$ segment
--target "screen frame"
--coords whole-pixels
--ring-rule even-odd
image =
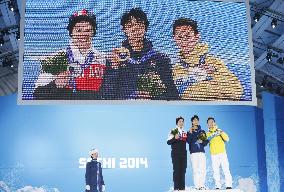
[[[23,74],[24,49],[24,38],[25,22],[26,0],[23,0],[23,5],[21,9],[21,13],[20,28],[20,37],[21,37],[19,45],[19,56],[18,79],[18,94],[17,101],[18,105],[42,105],[79,104],[104,104],[102,105],[109,104],[156,104],[161,105],[165,104],[178,105],[244,105],[257,106],[256,89],[255,79],[254,60],[253,49],[252,32],[251,25],[250,8],[249,1],[243,0],[192,0],[195,1],[205,1],[222,2],[245,3],[246,7],[247,23],[248,32],[249,54],[249,61],[251,73],[252,101],[201,101],[179,100],[169,100],[171,101],[163,100],[23,100],[22,96]]]

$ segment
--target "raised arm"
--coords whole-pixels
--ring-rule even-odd
[[[228,142],[229,141],[229,137],[228,134],[223,131],[222,131],[220,135],[225,142]]]

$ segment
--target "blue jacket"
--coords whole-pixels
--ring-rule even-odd
[[[138,91],[137,84],[140,75],[146,74],[149,72],[155,72],[159,75],[162,82],[165,86],[166,90],[163,94],[151,99],[173,100],[177,100],[179,97],[178,92],[173,80],[172,71],[171,61],[169,57],[154,50],[151,42],[144,38],[144,45],[142,51],[137,52],[133,50],[127,39],[122,43],[122,47],[127,48],[130,52],[130,59],[122,63],[119,69],[113,69],[109,66],[110,62],[108,61],[104,82],[103,95],[103,99],[136,99],[139,97],[134,94]]]
[[[89,185],[91,189],[90,191],[96,191],[98,190],[100,192],[102,191],[102,185],[104,185],[104,179],[103,179],[101,163],[96,160],[92,160],[92,161],[87,163],[86,167],[86,171],[85,176],[86,185]]]
[[[201,125],[200,127],[199,125],[197,130],[192,132],[193,133],[188,132],[188,134],[187,141],[189,145],[189,149],[190,153],[204,152],[205,153],[204,147],[210,142],[207,140],[206,140],[201,143],[198,142],[198,136],[203,130],[201,129]]]

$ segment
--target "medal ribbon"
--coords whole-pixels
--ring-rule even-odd
[[[92,60],[93,62],[94,56],[94,52],[92,51],[89,52],[85,60],[84,64],[81,64],[77,61],[75,61],[74,56],[74,55],[70,46],[68,46],[67,49],[67,59],[69,64],[73,63],[77,63],[80,67],[82,71],[83,74],[84,69],[88,68],[91,64]],[[68,84],[72,86],[73,92],[76,92],[76,81],[74,75],[75,74],[71,74],[71,77]]]

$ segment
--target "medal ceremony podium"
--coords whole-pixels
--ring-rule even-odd
[[[216,190],[218,189],[211,189],[213,190],[209,189],[205,190],[189,189],[185,189],[187,190],[182,190],[180,191],[174,190],[170,192],[246,192],[240,189],[222,189]]]

